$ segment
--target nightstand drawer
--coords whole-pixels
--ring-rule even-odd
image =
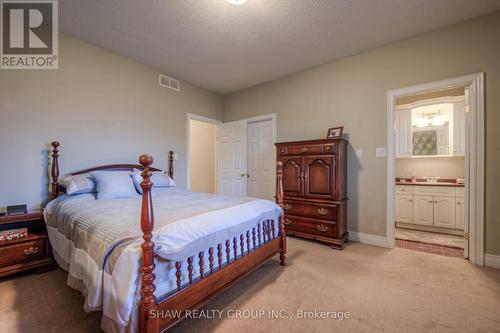
[[[28,241],[20,243],[10,244],[6,243],[2,243],[0,249],[0,266],[4,266],[28,261],[42,258],[46,256],[46,239],[37,239],[39,240]]]

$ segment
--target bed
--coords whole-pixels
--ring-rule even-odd
[[[174,187],[154,188],[150,179],[153,171],[160,171],[152,167],[153,159],[150,155],[140,155],[138,165],[128,164],[106,165],[71,173],[77,175],[95,171],[124,171],[141,170],[142,180],[142,193],[133,198],[125,199],[96,200],[95,195],[91,193],[68,195],[59,182],[59,142],[52,142],[51,189],[52,199],[43,211],[54,256],[59,265],[68,272],[68,285],[82,292],[85,298],[85,311],[103,310],[102,328],[107,332],[132,332],[151,333],[164,332],[185,318],[187,311],[198,308],[274,256],[279,254],[281,266],[285,264],[286,240],[282,218],[283,213],[282,164],[277,162],[277,203],[253,198],[237,198],[185,191]],[[168,175],[173,178],[173,152],[169,152],[168,165]]]

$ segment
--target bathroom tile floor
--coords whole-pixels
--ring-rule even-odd
[[[464,257],[464,250],[460,249],[443,246],[432,244],[428,244],[414,241],[410,241],[398,239],[396,239],[396,246],[402,248],[413,250],[440,255],[452,257]]]

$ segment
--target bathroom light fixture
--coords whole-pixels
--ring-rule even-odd
[[[429,122],[426,116],[422,113],[422,116],[416,119],[416,127],[419,128],[427,127],[429,124]]]
[[[445,124],[445,120],[443,115],[442,115],[440,111],[438,111],[438,114],[432,118],[431,124],[434,126],[441,126]]]
[[[231,4],[235,5],[239,5],[243,4],[248,0],[225,0]]]

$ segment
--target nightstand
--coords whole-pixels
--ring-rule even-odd
[[[55,267],[55,262],[53,258],[50,245],[47,234],[42,211],[37,211],[24,214],[5,216],[0,216],[0,231],[23,228],[28,228],[28,232],[27,237],[0,241],[0,277],[24,271],[31,270],[45,271]]]

